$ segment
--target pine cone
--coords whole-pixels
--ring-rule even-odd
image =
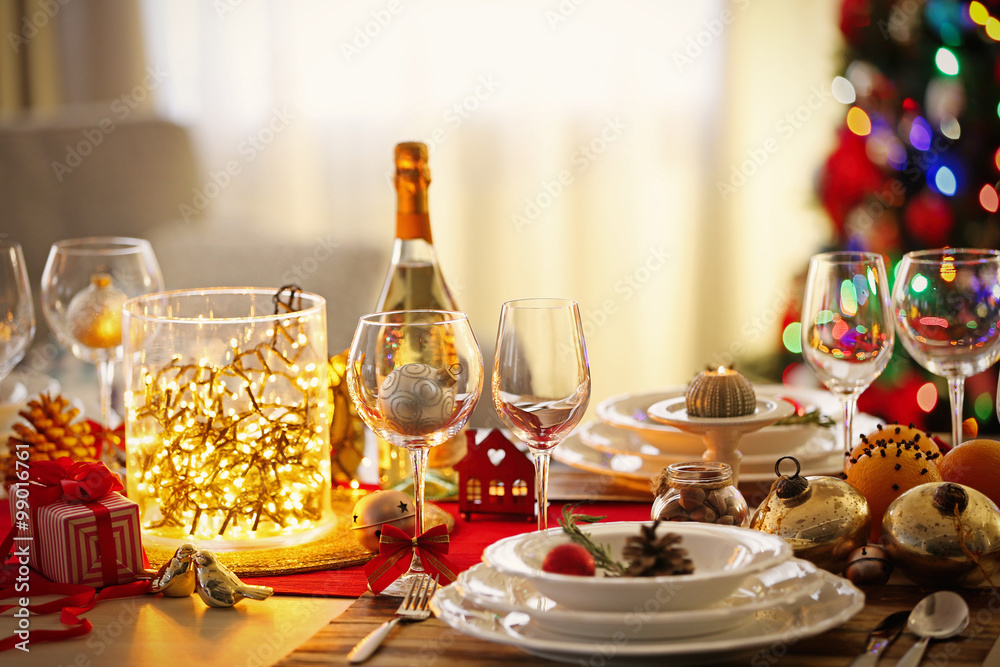
[[[10,456],[0,462],[4,479],[8,485],[15,480],[15,462],[18,444],[28,445],[28,461],[51,460],[67,456],[76,461],[93,461],[97,458],[96,438],[91,432],[91,426],[84,421],[74,422],[79,413],[78,408],[69,408],[69,401],[60,395],[53,398],[46,393],[40,395],[39,399],[30,401],[27,408],[18,414],[31,424],[15,423],[13,427],[16,434],[7,439]]]
[[[694,571],[693,563],[687,556],[687,551],[679,546],[675,546],[681,541],[681,536],[675,533],[667,533],[657,539],[656,533],[660,521],[655,521],[650,525],[641,526],[639,536],[628,537],[622,552],[623,557],[628,560],[628,566],[623,576],[636,577],[644,577],[689,574]]]

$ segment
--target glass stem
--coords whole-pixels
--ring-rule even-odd
[[[853,423],[856,410],[857,400],[857,396],[853,394],[845,395],[841,393],[838,397],[841,403],[843,412],[843,434],[845,451],[844,458],[844,469],[846,470],[848,459],[853,448]]]
[[[413,489],[413,495],[415,514],[415,536],[418,536],[424,532],[424,501],[425,477],[429,451],[427,447],[414,447],[409,449],[412,473],[414,482]],[[408,571],[413,572],[423,572],[424,569],[415,551]]]
[[[547,521],[547,512],[548,480],[550,456],[550,450],[546,449],[544,450],[532,450],[532,454],[535,468],[535,487],[537,507],[538,526],[538,530],[545,530],[548,528]]]
[[[951,411],[952,411],[951,427],[952,437],[951,443],[953,447],[961,444],[961,429],[963,413],[964,393],[964,376],[948,378]]]
[[[114,358],[105,360],[99,360],[96,362],[99,390],[99,396],[101,419],[102,426],[106,429],[110,429],[111,398],[115,364]]]

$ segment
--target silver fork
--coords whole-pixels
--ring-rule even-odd
[[[401,604],[394,617],[374,630],[361,640],[347,655],[348,663],[355,664],[363,662],[373,655],[385,638],[399,621],[422,621],[427,619],[431,613],[427,606],[429,600],[438,587],[438,579],[425,575],[414,578]]]

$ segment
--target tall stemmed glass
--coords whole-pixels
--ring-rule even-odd
[[[115,364],[123,355],[121,320],[123,304],[127,299],[163,289],[162,275],[150,243],[146,240],[122,237],[89,237],[59,241],[52,246],[42,277],[42,308],[46,319],[60,343],[81,360],[95,364],[97,368],[102,426],[110,429],[111,393]],[[107,452],[106,463],[114,464],[114,452]]]
[[[493,403],[503,423],[530,448],[535,464],[535,481],[539,531],[547,528],[548,471],[551,452],[577,425],[585,413],[590,397],[590,373],[578,303],[563,299],[523,299],[503,303],[497,341],[492,383]]]
[[[418,534],[423,532],[425,474],[429,449],[448,441],[463,428],[478,401],[483,385],[482,357],[467,315],[452,311],[416,310],[376,313],[362,317],[356,330],[348,358],[347,381],[352,400],[366,424],[385,441],[409,450],[414,482],[415,525]],[[382,592],[388,596],[404,596],[413,578],[425,571],[415,553],[408,572]]]
[[[22,251],[19,244],[0,240],[0,383],[8,375],[24,356],[35,333],[35,320],[31,292]]]
[[[896,326],[904,346],[914,360],[931,373],[945,377],[948,381],[952,416],[952,445],[960,444],[965,378],[984,371],[1000,358],[1000,254],[997,250],[944,248],[906,253],[901,261],[893,291],[893,304]]]
[[[829,252],[811,257],[801,316],[802,356],[825,386],[839,398],[843,409],[843,433],[845,452],[845,466],[853,444],[853,422],[858,397],[885,369],[892,355],[895,338],[886,270],[881,255],[862,252]]]

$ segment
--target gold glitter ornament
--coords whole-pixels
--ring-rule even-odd
[[[756,510],[749,527],[780,536],[790,544],[796,557],[810,561],[819,567],[837,574],[844,570],[852,551],[867,544],[872,520],[866,499],[847,483],[837,478],[821,476],[801,477],[799,462],[793,457],[782,457],[775,463],[775,473],[779,475],[779,465],[786,459],[792,460],[797,467],[793,476],[780,476],[773,484],[769,494]]]
[[[99,349],[116,347],[122,344],[122,307],[128,298],[126,294],[112,285],[111,274],[99,272],[92,275],[90,285],[73,297],[67,308],[66,317],[72,337],[84,346]]]
[[[365,429],[363,420],[357,412],[351,399],[346,379],[348,350],[329,358],[329,395],[330,419],[331,473],[334,481],[348,483],[354,480],[358,469],[364,458],[364,437]]]
[[[917,486],[904,493],[890,505],[882,520],[882,538],[884,548],[896,566],[918,584],[933,586],[995,584],[1000,583],[995,575],[1000,568],[1000,512],[995,504],[978,491],[964,485],[948,482],[935,482]]]

